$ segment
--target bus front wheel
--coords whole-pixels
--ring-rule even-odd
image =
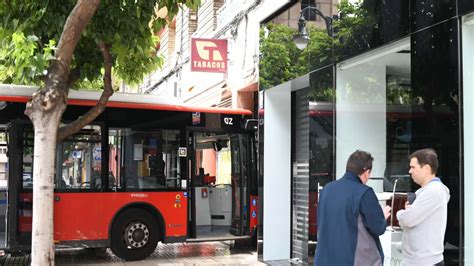
[[[137,209],[131,209],[124,212],[117,217],[113,225],[111,233],[111,249],[114,254],[123,259],[129,261],[133,261],[145,259],[147,257],[156,249],[159,237],[158,224],[155,218],[148,211]]]

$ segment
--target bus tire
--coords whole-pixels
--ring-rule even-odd
[[[112,252],[117,256],[127,261],[135,261],[144,259],[154,252],[157,246],[159,235],[158,223],[154,216],[144,210],[133,208],[121,213],[116,219],[113,224],[110,238],[111,244],[110,244]]]

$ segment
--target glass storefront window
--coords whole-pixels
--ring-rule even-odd
[[[292,94],[292,135],[292,215],[293,219],[292,230],[292,256],[307,261],[314,252],[317,239],[317,208],[320,189],[326,184],[334,179],[334,106],[334,85],[333,75],[334,67],[330,65],[298,78],[298,81],[292,82],[292,90],[296,90]],[[299,86],[305,86],[301,90]]]
[[[474,2],[471,0],[458,0],[458,11],[459,15],[468,14],[474,11]]]
[[[266,24],[262,25],[260,32],[260,64],[259,82],[260,90],[268,89],[280,84],[296,78],[315,70],[325,67],[333,62],[334,57],[333,48],[334,39],[328,35],[325,22],[321,17],[316,15],[312,8],[316,8],[322,12],[325,16],[330,17],[336,14],[335,1],[329,0],[327,1],[306,1],[290,6],[287,10],[283,11]],[[304,49],[298,49],[293,40],[293,37],[298,34],[298,22],[301,10],[305,10],[303,14],[306,19],[306,31],[309,37],[309,41],[307,45]]]
[[[454,17],[456,14],[456,0],[426,0],[422,1],[410,1],[412,12],[411,11],[412,20],[412,32],[415,32],[420,29],[434,25],[439,22]]]
[[[438,154],[440,166],[437,174],[452,193],[448,206],[448,222],[445,238],[445,263],[455,262],[459,259],[460,241],[459,184],[460,180],[459,163],[459,94],[458,90],[456,44],[454,34],[456,27],[454,21],[445,23],[415,34],[411,37],[380,48],[338,64],[336,76],[336,179],[344,174],[347,157],[354,151],[359,149],[371,152],[375,159],[371,177],[368,183],[378,195],[382,205],[391,204],[392,192],[396,192],[393,203],[394,215],[398,209],[403,208],[407,192],[415,192],[419,187],[412,180],[408,172],[409,166],[408,156],[414,151],[425,148],[434,148]],[[390,220],[393,231],[381,237],[386,259],[401,261],[403,256],[393,245],[400,241],[401,231],[395,216]]]
[[[335,54],[340,61],[360,54],[371,49],[379,47],[408,35],[410,31],[410,1],[374,1],[370,0],[352,1],[342,0],[339,4],[339,13],[341,16],[335,25],[339,42],[336,42]]]

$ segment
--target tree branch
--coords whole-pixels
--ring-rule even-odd
[[[70,88],[61,86],[67,86],[67,78],[69,74],[70,66],[73,54],[78,41],[85,28],[95,13],[101,0],[78,0],[74,8],[69,15],[65,23],[62,34],[59,41],[56,56],[56,60],[53,62],[48,70],[48,79],[45,87],[51,87],[60,86],[66,91]]]
[[[91,122],[105,110],[107,101],[114,92],[112,87],[112,83],[111,72],[113,62],[111,54],[110,54],[108,45],[101,41],[99,45],[102,55],[104,59],[104,68],[105,70],[103,78],[104,84],[104,89],[102,93],[100,98],[95,106],[89,110],[86,114],[82,116],[73,122],[64,126],[59,129],[58,134],[58,142],[63,140],[67,137],[77,132],[85,126]]]

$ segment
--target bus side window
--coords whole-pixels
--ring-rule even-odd
[[[180,171],[178,151],[180,140],[180,131],[176,130],[166,130],[138,131],[128,128],[118,128],[114,129],[109,129],[109,170],[119,175],[114,175],[120,187],[120,179],[125,179],[125,189],[138,190],[144,189],[151,190],[175,188],[179,188]]]
[[[103,183],[101,179],[102,165],[101,129],[98,125],[87,125],[77,133],[67,138],[62,142],[58,144],[57,155],[57,165],[55,181],[55,186],[59,191],[64,190],[102,190]]]
[[[108,190],[117,191],[122,190],[123,186],[127,182],[124,183],[125,164],[124,162],[125,158],[124,149],[125,143],[129,129],[123,128],[110,128],[108,135],[108,152],[109,156],[108,161]]]

